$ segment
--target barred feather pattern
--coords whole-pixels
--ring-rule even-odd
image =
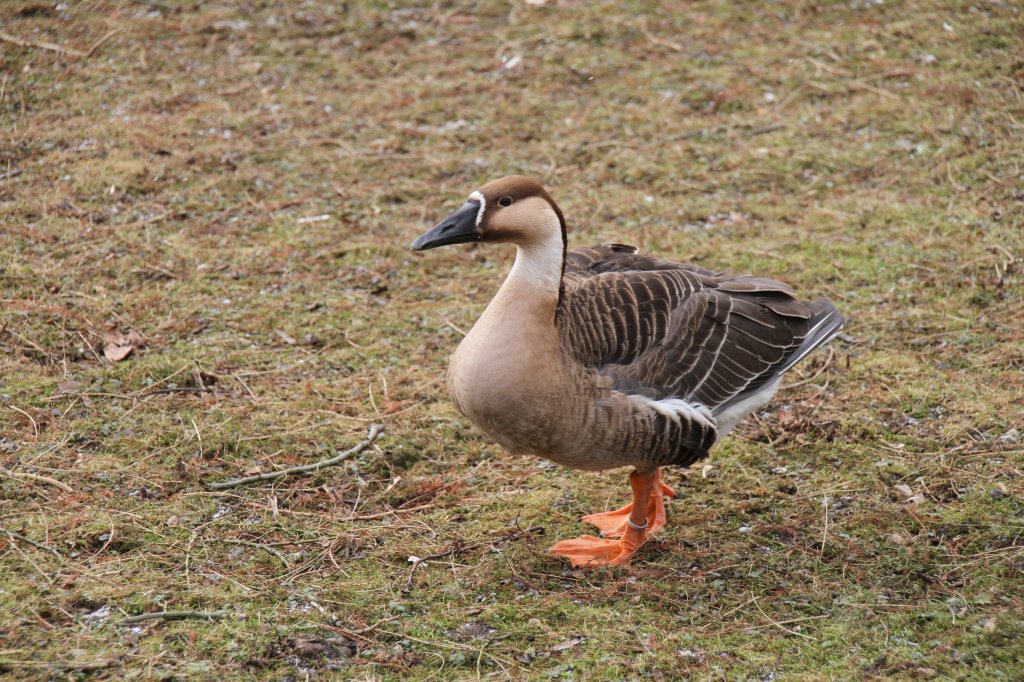
[[[639,255],[634,247],[612,244],[580,249],[567,253],[556,320],[562,348],[583,371],[597,374],[608,389],[596,398],[586,417],[588,431],[603,445],[650,465],[687,465],[705,456],[716,438],[714,416],[765,388],[802,357],[840,332],[843,320],[829,300],[802,301],[783,283],[762,277],[736,276]]]

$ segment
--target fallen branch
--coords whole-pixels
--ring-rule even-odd
[[[160,612],[152,612],[140,614],[126,618],[117,622],[118,625],[129,625],[151,620],[175,620],[198,619],[212,620],[229,617],[236,614],[230,611],[162,611]]]
[[[3,473],[12,478],[19,479],[26,479],[48,484],[58,488],[68,493],[74,493],[74,490],[68,485],[56,479],[50,477],[28,472],[22,472],[12,471],[4,469],[0,469]]]
[[[315,471],[337,464],[360,452],[375,441],[384,430],[384,424],[371,424],[367,438],[352,448],[341,453],[331,458],[305,465],[297,466],[274,472],[269,472],[251,476],[214,483],[205,484],[210,490],[223,490],[255,482],[274,480],[287,476]]]

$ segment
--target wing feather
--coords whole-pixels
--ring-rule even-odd
[[[810,350],[831,338],[840,328],[843,320],[825,298],[812,302],[798,300],[789,285],[762,277],[726,275],[695,266],[683,265],[640,255],[635,247],[614,244],[583,248],[567,254],[558,321],[564,347],[582,364],[610,378],[616,389],[657,399],[679,397],[720,411],[775,378]]]

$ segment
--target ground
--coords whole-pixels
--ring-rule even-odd
[[[1024,678],[1024,188],[1024,10],[1012,0],[965,2],[577,2],[297,3],[11,0],[0,9],[0,671],[14,679],[580,679],[805,680],[908,679],[1010,680]],[[670,525],[626,568],[578,571],[544,552],[554,541],[586,532],[579,516],[626,502],[626,472],[582,473],[507,454],[481,437],[452,407],[442,382],[447,356],[496,290],[513,256],[506,247],[459,247],[413,255],[407,244],[484,182],[512,172],[542,177],[568,218],[571,244],[633,242],[649,253],[718,269],[779,277],[810,296],[826,294],[850,319],[844,336],[795,370],[776,400],[693,469],[665,473],[682,494],[669,507]],[[311,473],[216,490],[209,483],[318,461],[362,442],[373,422],[387,425],[378,440],[340,464]],[[120,621],[145,612],[212,611],[211,619]]]

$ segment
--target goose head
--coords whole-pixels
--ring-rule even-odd
[[[526,176],[508,176],[488,183],[471,193],[460,209],[415,240],[411,246],[412,251],[421,251],[446,245],[477,242],[514,243],[521,247],[560,243],[563,252],[566,240],[564,219],[558,206],[539,182]]]

